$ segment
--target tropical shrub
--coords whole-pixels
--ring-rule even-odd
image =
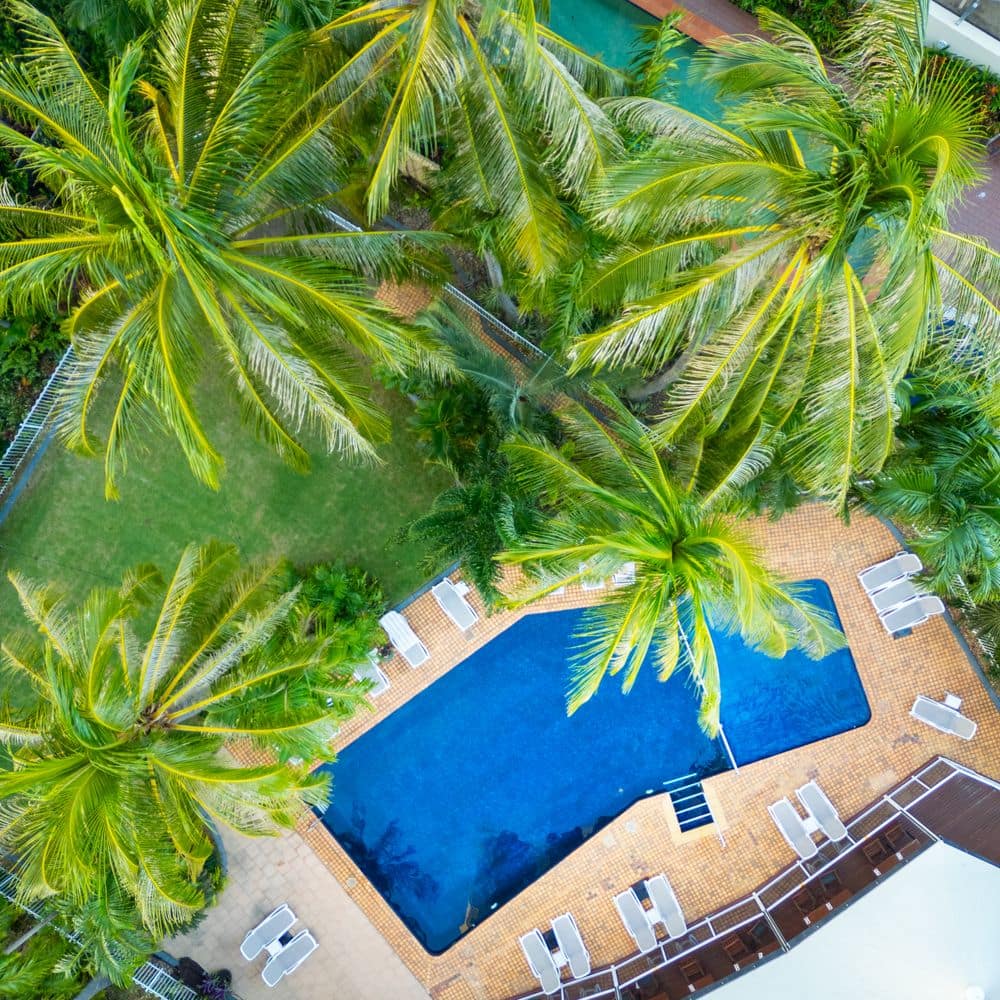
[[[5,323],[0,322],[0,436],[9,440],[26,415],[66,346],[57,319],[43,314],[38,314],[28,317],[19,317]]]
[[[14,18],[32,42],[25,56],[0,66],[0,106],[19,128],[0,121],[0,143],[18,153],[52,194],[44,205],[22,203],[6,192],[0,199],[1,309],[27,310],[57,298],[74,300],[66,325],[79,358],[63,400],[58,430],[71,446],[90,454],[102,436],[108,496],[114,496],[130,444],[153,420],[175,435],[196,477],[215,487],[224,464],[200,415],[195,386],[210,371],[237,397],[244,420],[263,440],[298,469],[309,463],[299,435],[314,432],[328,449],[357,457],[373,456],[371,440],[387,433],[387,424],[359,384],[358,354],[400,370],[417,358],[420,348],[394,314],[374,300],[369,279],[407,274],[414,254],[431,236],[393,233],[346,233],[332,228],[323,211],[344,178],[350,140],[314,109],[326,67],[312,35],[292,32],[273,40],[253,0],[199,0],[171,6],[152,39],[127,45],[112,67],[107,88],[86,73],[53,21],[21,2],[10,3]],[[91,425],[93,404],[103,386],[112,395],[109,424],[98,432]]]
[[[1000,688],[1000,601],[992,601],[973,606],[965,611],[964,618],[979,640],[981,649],[985,653],[988,673],[996,687]]]
[[[858,0],[734,0],[737,6],[750,13],[773,11],[791,21],[812,37],[820,48],[825,51],[834,50],[852,16],[858,10]]]
[[[904,414],[898,431],[899,447],[872,482],[859,485],[858,494],[870,509],[901,524],[911,535],[910,544],[923,561],[927,580],[941,593],[962,602],[969,596],[976,604],[1000,600],[1000,423],[981,405],[989,399],[990,386],[969,378],[944,385],[918,378],[905,383]]]
[[[457,483],[436,497],[429,512],[410,523],[398,537],[427,544],[426,568],[435,572],[444,562],[459,561],[465,576],[473,582],[488,608],[496,607],[503,597],[498,587],[501,571],[494,557],[503,549],[513,546],[540,516],[536,497],[521,487],[501,446],[512,433],[525,432],[558,442],[562,428],[552,409],[564,393],[580,390],[553,362],[520,363],[490,347],[467,327],[460,316],[446,304],[436,303],[419,317],[416,324],[447,357],[453,373],[444,384],[431,385],[431,398],[418,400],[415,422],[418,433],[432,444],[432,454],[455,474]]]
[[[326,562],[300,569],[284,563],[280,576],[282,589],[296,589],[297,597],[285,628],[279,630],[279,637],[316,637],[326,641],[329,655],[333,662],[361,662],[373,646],[379,645],[381,634],[378,620],[385,609],[385,596],[379,582],[359,567]]]
[[[38,635],[6,634],[0,644],[0,665],[27,694],[0,711],[0,735],[12,749],[12,769],[0,773],[4,817],[0,846],[14,858],[25,899],[54,897],[83,912],[97,901],[101,920],[123,898],[157,939],[189,921],[206,903],[206,866],[215,851],[208,824],[214,820],[246,834],[261,835],[292,825],[304,806],[325,801],[328,781],[304,767],[274,761],[247,767],[219,751],[234,743],[307,761],[331,756],[330,742],[340,724],[365,698],[348,665],[331,663],[326,639],[270,642],[292,612],[298,594],[276,590],[274,569],[253,565],[241,569],[235,547],[212,543],[185,549],[166,583],[152,567],[139,566],[125,575],[120,588],[98,587],[76,608],[53,586],[42,586],[10,573],[26,617]]]
[[[620,119],[659,137],[647,153],[608,172],[606,183],[593,187],[591,217],[624,243],[586,279],[582,304],[601,310],[618,309],[614,320],[579,337],[570,351],[575,369],[638,366],[652,379],[648,390],[665,392],[656,438],[686,452],[689,476],[703,492],[749,477],[779,451],[790,475],[805,489],[842,505],[853,478],[875,474],[892,452],[898,382],[918,363],[949,369],[957,352],[985,378],[1000,375],[1000,253],[982,240],[947,230],[947,212],[978,177],[982,135],[968,74],[945,64],[922,64],[923,22],[917,0],[881,0],[861,8],[842,37],[838,63],[830,69],[809,37],[776,14],[761,15],[772,40],[725,40],[694,59],[722,96],[723,122],[713,124],[659,100],[623,99],[614,104]],[[948,309],[962,318],[963,327],[945,325]]]
[[[634,582],[603,591],[602,603],[588,610],[579,636],[580,650],[573,662],[567,708],[571,713],[595,694],[605,676],[622,674],[622,692],[630,689],[648,653],[664,682],[680,667],[688,671],[701,692],[700,724],[709,735],[718,733],[721,696],[717,658],[710,628],[739,635],[750,646],[778,658],[794,646],[819,659],[844,641],[828,615],[801,598],[795,585],[782,583],[739,525],[706,508],[700,496],[677,485],[665,463],[655,435],[608,393],[600,395],[608,423],[579,406],[566,415],[568,443],[562,448],[522,436],[506,447],[523,490],[541,498],[545,513],[523,540],[500,555],[500,562],[522,567],[529,579],[511,595],[511,606],[522,607],[570,583],[611,576],[634,563]]]
[[[517,544],[521,538],[532,531],[541,515],[536,498],[522,488],[512,471],[509,459],[502,451],[484,445],[479,451],[478,460],[467,463],[461,482],[438,495],[427,513],[411,522],[400,534],[400,539],[420,542],[428,546],[424,565],[428,572],[436,572],[442,564],[458,561],[465,578],[473,583],[489,609],[502,604],[503,596],[499,588],[501,569],[495,558],[498,553]]]

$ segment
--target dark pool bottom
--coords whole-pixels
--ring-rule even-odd
[[[322,820],[427,950],[439,954],[470,928],[525,888],[633,802],[683,775],[711,776],[732,766],[720,741],[707,739],[697,726],[697,698],[685,676],[661,684],[647,663],[629,696],[623,696],[613,678],[571,718],[566,716],[567,654],[582,611],[529,614],[343,750],[333,767],[334,792]],[[816,663],[794,651],[779,661],[750,651],[736,638],[716,637],[723,685],[722,723],[737,763],[742,765],[864,724],[871,715],[851,654],[843,649]],[[829,587],[818,581],[809,584],[812,601],[834,612]]]

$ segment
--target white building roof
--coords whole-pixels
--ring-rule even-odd
[[[1000,1000],[1000,869],[939,841],[892,875],[882,884],[834,915],[788,952],[711,993],[720,1000],[963,1000],[968,987],[981,986],[988,1000]]]

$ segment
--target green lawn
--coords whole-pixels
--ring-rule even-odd
[[[121,483],[121,501],[104,501],[102,462],[70,455],[58,442],[53,442],[0,530],[0,567],[17,569],[35,578],[60,581],[79,595],[93,585],[118,582],[122,568],[147,560],[169,569],[185,543],[213,538],[235,541],[247,556],[286,556],[298,564],[333,559],[361,566],[379,578],[390,602],[403,598],[427,576],[419,565],[423,551],[417,546],[390,541],[399,527],[423,511],[449,480],[443,471],[425,463],[406,424],[411,409],[403,397],[376,389],[373,397],[392,414],[393,439],[378,449],[384,463],[376,467],[357,466],[313,448],[313,471],[303,476],[289,469],[240,426],[232,408],[209,400],[205,413],[213,441],[228,463],[220,492],[202,487],[192,476],[174,442],[157,438],[146,454],[135,454]],[[0,589],[0,622],[9,622],[17,599],[5,578]]]

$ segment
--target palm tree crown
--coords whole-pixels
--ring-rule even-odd
[[[529,580],[512,599],[520,607],[570,582],[611,576],[626,563],[635,563],[635,583],[608,591],[601,605],[588,610],[582,649],[574,665],[568,706],[571,713],[594,694],[605,675],[624,671],[622,690],[628,692],[650,650],[661,679],[666,681],[680,664],[686,665],[701,690],[701,725],[713,735],[718,731],[721,695],[718,666],[710,627],[737,634],[751,646],[778,658],[795,645],[818,659],[843,641],[827,615],[797,596],[794,586],[782,585],[747,537],[729,521],[706,510],[699,499],[673,484],[650,431],[607,393],[601,401],[614,418],[609,430],[589,411],[576,407],[568,421],[569,445],[563,448],[523,439],[508,446],[517,473],[528,493],[537,492],[552,509],[522,541],[500,557],[501,561],[526,568]]]
[[[385,423],[357,384],[356,355],[362,352],[398,370],[414,357],[415,344],[391,314],[373,301],[364,275],[400,273],[405,263],[399,234],[335,232],[322,213],[344,174],[338,136],[327,117],[313,111],[311,42],[293,33],[270,45],[254,0],[201,0],[169,6],[148,54],[139,44],[127,44],[106,89],[84,70],[53,22],[24,3],[11,8],[30,41],[25,59],[0,66],[0,104],[23,128],[0,122],[0,138],[54,195],[49,205],[21,204],[0,190],[0,304],[24,307],[60,295],[77,302],[66,323],[79,359],[62,407],[61,431],[71,446],[92,451],[91,410],[98,387],[115,367],[116,392],[105,449],[107,491],[111,497],[126,459],[126,446],[150,413],[176,435],[196,476],[216,487],[222,462],[199,415],[193,390],[204,372],[227,378],[238,396],[245,420],[280,454],[300,468],[308,462],[298,434],[307,428],[319,433],[329,449],[362,456],[373,454],[366,436],[382,434]]]
[[[714,124],[658,100],[625,98],[616,112],[629,126],[651,136],[648,150],[636,161],[613,171],[591,197],[594,216],[625,245],[605,258],[583,295],[598,310],[619,310],[617,318],[576,341],[575,365],[637,365],[649,373],[665,371],[666,409],[658,428],[662,440],[711,439],[693,458],[693,472],[701,455],[727,453],[732,468],[758,465],[777,449],[802,486],[843,502],[852,475],[877,471],[892,449],[896,386],[917,360],[997,371],[1000,352],[1000,254],[978,239],[947,230],[947,210],[976,178],[982,138],[966,75],[923,63],[923,18],[918,0],[879,0],[858,11],[844,40],[838,67],[831,70],[807,35],[777,15],[763,12],[760,23],[776,40],[727,40],[701,58],[701,75],[719,89],[725,109],[723,124]],[[949,337],[944,322],[950,314],[959,320]]]
[[[55,894],[78,909],[109,896],[109,883],[132,898],[146,926],[157,937],[191,918],[206,903],[198,877],[213,850],[209,822],[257,836],[293,823],[304,803],[324,800],[326,779],[282,763],[242,767],[220,752],[230,740],[307,759],[330,756],[329,743],[339,724],[364,697],[348,666],[330,662],[328,640],[289,641],[283,629],[297,593],[273,594],[270,569],[240,568],[234,547],[214,543],[186,549],[165,588],[152,568],[140,567],[126,575],[120,589],[99,588],[74,609],[53,589],[10,574],[26,614],[39,636],[7,635],[0,645],[2,668],[35,697],[29,705],[2,710],[0,736],[14,749],[11,769],[0,773],[0,844],[17,858],[22,890],[31,899]],[[141,614],[142,607],[157,593],[162,598],[151,625]],[[138,628],[150,629],[143,641]]]
[[[611,162],[625,151],[620,138],[594,97],[623,90],[626,78],[563,39],[536,18],[536,10],[548,5],[508,0],[377,0],[356,6],[327,25],[331,39],[350,56],[330,79],[330,92],[349,107],[359,102],[373,109],[377,121],[366,199],[372,219],[385,211],[391,189],[413,151],[444,152],[444,165],[458,198],[494,220],[498,250],[535,280],[550,276],[568,246],[568,224],[559,202],[560,194],[580,194],[591,179],[604,175]]]

